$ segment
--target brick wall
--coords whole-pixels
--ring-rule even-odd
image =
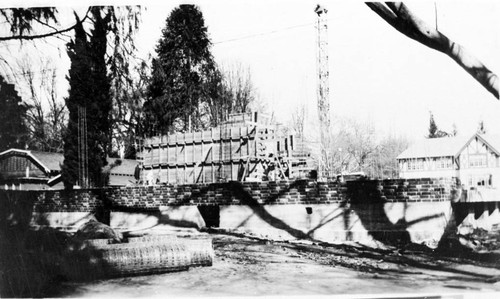
[[[103,207],[103,202],[100,195],[101,191],[99,190],[74,190],[69,192],[63,191],[49,191],[45,190],[41,191],[8,191],[0,190],[0,207],[14,206],[18,204],[29,204],[33,212],[94,212],[99,208]]]
[[[150,187],[121,187],[98,190],[50,191],[20,191],[0,192],[0,206],[17,201],[24,204],[17,211],[32,209],[32,224],[71,229],[75,229],[92,214],[101,213],[100,219],[107,219],[111,226],[126,230],[150,227],[158,224],[202,227],[213,220],[223,228],[243,230],[279,238],[301,238],[305,236],[315,239],[330,242],[346,240],[360,240],[386,233],[408,234],[411,240],[418,243],[426,239],[439,240],[451,216],[451,201],[457,198],[456,180],[451,179],[397,179],[399,180],[334,182],[319,182],[308,180],[269,182],[236,182],[190,185],[165,185]],[[6,194],[11,198],[4,201]]]
[[[144,209],[156,209],[162,206],[191,205],[253,205],[294,204],[322,204],[346,202],[360,203],[383,202],[425,202],[448,201],[453,197],[455,190],[455,180],[451,179],[406,179],[375,181],[350,181],[346,183],[328,182],[318,182],[310,180],[258,182],[233,182],[209,184],[177,185],[166,185],[143,187],[123,187],[107,190],[106,194],[113,207],[139,208]]]
[[[96,212],[99,208],[103,207],[103,202],[100,195],[100,190],[74,190],[69,192],[63,191],[53,191],[35,192],[34,212]]]
[[[94,212],[108,204],[112,208],[135,208],[145,210],[155,210],[163,206],[202,205],[273,205],[296,204],[323,204],[347,202],[356,203],[397,202],[429,202],[448,201],[454,197],[456,192],[455,181],[451,179],[405,179],[374,181],[350,181],[346,183],[328,182],[318,182],[310,180],[258,182],[234,182],[207,184],[149,186],[133,187],[119,187],[100,190],[46,191],[0,191],[0,197],[11,199],[30,196],[34,212]]]
[[[101,190],[75,190],[67,192],[63,191],[6,191],[0,190],[0,225],[20,225],[25,228],[30,227],[48,227],[57,228],[65,230],[74,231],[91,217],[95,217],[102,222],[109,222],[109,211],[106,211]]]
[[[453,178],[421,178],[417,179],[376,180],[372,181],[352,181],[347,183],[347,197],[353,202],[359,201],[368,203],[372,201],[387,202],[437,202],[442,201],[457,200],[460,192],[457,188],[457,181]]]

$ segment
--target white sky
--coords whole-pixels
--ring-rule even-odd
[[[449,132],[455,122],[460,133],[468,134],[476,129],[479,120],[484,120],[487,129],[491,132],[500,129],[500,103],[467,73],[448,57],[411,40],[394,29],[360,1],[321,1],[328,10],[329,27],[330,106],[332,114],[345,116],[372,123],[380,133],[403,134],[413,139],[423,137],[427,132],[430,110],[440,128]],[[223,64],[240,63],[251,70],[252,79],[260,98],[282,123],[288,123],[295,108],[305,104],[311,120],[317,119],[316,104],[316,38],[314,9],[318,1],[287,1],[281,0],[253,1],[207,0],[189,2],[200,6],[213,44],[212,52],[217,62]],[[443,33],[466,48],[498,75],[500,71],[500,3],[492,1],[423,1],[407,3],[418,15],[430,24],[435,24],[435,2],[437,6],[438,29]],[[139,3],[147,8],[143,15],[143,23],[138,36],[138,43],[142,57],[153,51],[167,17],[180,1],[121,1],[117,3]],[[66,73],[67,63],[63,47],[62,55],[56,51],[44,51],[44,55],[55,55],[61,63],[61,74]],[[73,6],[83,2],[69,0],[64,2],[32,1],[21,3],[29,3]],[[87,1],[84,4],[94,4],[103,2]],[[9,1],[0,5],[9,7]],[[64,19],[60,22],[72,22]]]

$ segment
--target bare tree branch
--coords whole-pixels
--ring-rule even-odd
[[[0,41],[19,40],[31,40],[43,38],[58,35],[73,30],[79,23],[83,23],[88,18],[90,10],[90,8],[89,8],[86,13],[83,19],[79,21],[78,21],[72,26],[68,27],[64,29],[57,30],[53,30],[53,31],[41,34],[29,35],[23,35],[23,34],[7,36],[0,36]]]
[[[387,22],[393,26],[397,26],[397,16],[389,9],[382,3],[378,2],[366,2],[367,7],[368,6]]]
[[[55,27],[51,25],[47,22],[41,21],[43,20],[35,19],[36,22],[46,27],[54,30],[55,31],[59,30]],[[64,33],[61,33],[61,35],[65,37],[70,39],[72,37]],[[55,37],[63,41],[67,42],[67,41],[56,35]]]
[[[386,2],[384,7],[383,3],[368,2],[365,4],[393,27],[405,35],[435,50],[443,53],[447,55],[451,58],[472,76],[498,99],[499,95],[498,76],[488,69],[484,64],[471,54],[467,52],[464,47],[452,41],[442,33],[428,25],[409,10],[407,6],[400,2]]]

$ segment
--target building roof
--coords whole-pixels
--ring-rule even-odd
[[[63,155],[58,153],[42,152],[33,151],[27,150],[22,150],[13,148],[0,153],[0,158],[4,157],[15,156],[22,156],[26,157],[39,168],[48,175],[52,172],[60,172],[60,165],[64,159]]]
[[[133,176],[123,175],[110,175],[109,180],[109,186],[124,186],[133,185],[135,182],[135,180]]]
[[[62,153],[58,153],[38,151],[15,149],[10,149],[0,153],[0,158],[3,156],[17,155],[18,156],[26,156],[38,166],[43,170],[47,172],[60,172],[64,160],[64,156]],[[133,177],[136,165],[138,164],[136,160],[129,159],[107,158],[108,165],[115,163],[117,160],[121,160],[121,164],[112,168],[110,172],[111,174],[130,175]]]
[[[64,155],[61,153],[46,152],[38,151],[30,151],[31,154],[36,158],[46,167],[52,171],[60,171],[64,160]]]
[[[483,135],[479,135],[482,137],[486,140],[488,144],[495,149],[500,151],[500,135],[498,134],[487,133]]]
[[[108,165],[114,164],[117,160],[121,160],[121,164],[112,168],[111,169],[110,173],[113,174],[127,175],[132,176],[134,175],[135,167],[137,166],[138,162],[135,160],[129,159],[109,158],[106,160],[108,161]]]
[[[434,138],[426,139],[416,142],[398,156],[397,159],[419,158],[430,157],[447,157],[451,156],[455,157],[459,155],[462,150],[476,137],[480,139],[487,144],[498,154],[500,147],[500,139],[492,136],[474,134],[471,136],[460,136],[452,137]]]

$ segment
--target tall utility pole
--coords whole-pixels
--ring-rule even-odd
[[[330,146],[329,137],[330,118],[329,113],[329,77],[328,54],[328,36],[327,13],[327,9],[318,4],[314,10],[318,17],[316,26],[317,28],[317,46],[318,50],[317,55],[317,71],[318,79],[317,94],[318,112],[320,127],[320,139],[321,155],[319,161],[318,178],[323,179],[328,168],[328,155],[328,147]]]
[[[89,188],[88,162],[87,125],[87,111],[86,107],[78,106],[78,162],[79,173],[78,178],[78,185],[82,188]]]

